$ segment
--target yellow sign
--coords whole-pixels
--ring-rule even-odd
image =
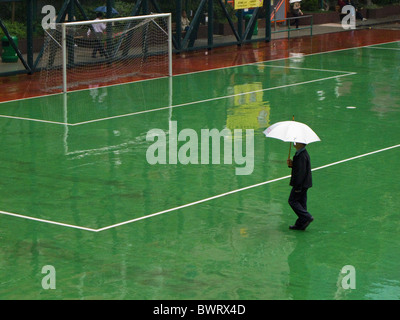
[[[235,10],[253,8],[258,7],[262,7],[263,5],[263,0],[235,0],[234,7]]]

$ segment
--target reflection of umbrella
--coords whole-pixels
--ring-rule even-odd
[[[284,121],[273,124],[264,131],[265,137],[273,138],[281,140],[285,142],[291,142],[307,144],[314,142],[321,141],[320,139],[312,129],[305,124],[299,122],[293,121]]]
[[[107,11],[107,6],[101,6],[99,7],[94,10],[95,12],[99,12],[106,13]],[[116,9],[112,8],[112,14],[118,14],[118,11]]]

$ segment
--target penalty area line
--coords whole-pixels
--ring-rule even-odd
[[[150,218],[170,212],[189,207],[199,204],[203,203],[223,197],[229,195],[243,191],[282,180],[287,179],[291,177],[291,175],[287,175],[282,177],[266,181],[245,187],[234,190],[224,193],[190,203],[151,214],[112,225],[95,230],[98,232],[117,227],[127,224]],[[381,149],[356,156],[346,159],[335,162],[312,169],[312,171],[315,171],[329,167],[343,163],[371,155],[389,150],[400,147],[400,144]]]
[[[170,212],[185,208],[220,198],[225,196],[243,191],[249,189],[261,186],[267,184],[286,179],[290,177],[290,175],[266,181],[260,183],[234,190],[224,193],[207,198],[196,201],[176,207],[165,210],[155,213],[144,216],[119,223],[102,228],[98,229],[97,232],[98,232],[113,228],[145,219],[164,214]]]
[[[245,92],[229,95],[194,101],[181,104],[162,107],[153,109],[145,110],[124,114],[112,116],[104,118],[94,119],[86,121],[70,124],[72,126],[76,126],[103,121],[139,115],[146,113],[155,112],[188,106],[222,100],[232,98],[239,96],[243,96],[252,94],[257,93],[281,89],[304,85],[317,82],[322,81],[330,80],[353,75],[358,74],[353,72],[349,72],[333,76],[326,77],[295,83],[282,85],[274,87],[270,87],[252,91]],[[338,73],[341,71],[337,71]]]

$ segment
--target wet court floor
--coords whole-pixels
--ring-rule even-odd
[[[177,71],[172,79],[165,78],[54,95],[3,102],[0,106],[2,199],[0,221],[0,298],[7,299],[298,299],[396,299],[400,297],[398,196],[399,191],[400,103],[399,74],[400,42],[394,38],[390,40],[316,53],[317,38],[312,41],[313,52],[302,52],[301,40],[278,44],[286,56],[273,58],[273,47],[256,49],[244,63],[233,67],[240,59],[216,69],[186,73]],[[290,172],[286,165],[289,144],[276,140],[266,139],[261,131],[275,122],[291,119],[292,115],[313,128],[322,140],[307,147],[312,162],[314,187],[309,190],[309,210],[316,219],[305,232],[288,230],[296,218],[288,204]],[[203,149],[192,155],[199,163],[182,163],[185,141],[179,141],[172,149],[173,127],[177,135],[188,128],[200,147],[202,129],[227,130],[233,134],[220,141],[241,142],[245,164],[221,146],[219,162],[212,164],[212,151],[208,154],[209,163],[201,163]],[[166,164],[150,164],[147,155],[155,140],[149,140],[149,132],[156,129],[165,133]],[[56,290],[44,290],[42,267],[52,265],[56,272]],[[355,289],[345,289],[344,266],[353,266],[355,273]],[[195,53],[186,59],[206,59]],[[236,168],[250,169],[238,176]],[[185,65],[182,61],[175,66],[182,71]],[[226,153],[231,157],[231,163],[224,163]],[[207,59],[213,65],[212,53]],[[253,148],[245,149],[252,142]]]

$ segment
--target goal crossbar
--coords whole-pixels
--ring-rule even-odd
[[[94,24],[98,23],[117,22],[131,21],[138,20],[152,19],[160,17],[170,18],[171,17],[171,13],[164,13],[160,14],[155,14],[145,15],[135,16],[116,18],[94,20],[76,21],[60,23],[63,25],[73,26],[84,25]]]

